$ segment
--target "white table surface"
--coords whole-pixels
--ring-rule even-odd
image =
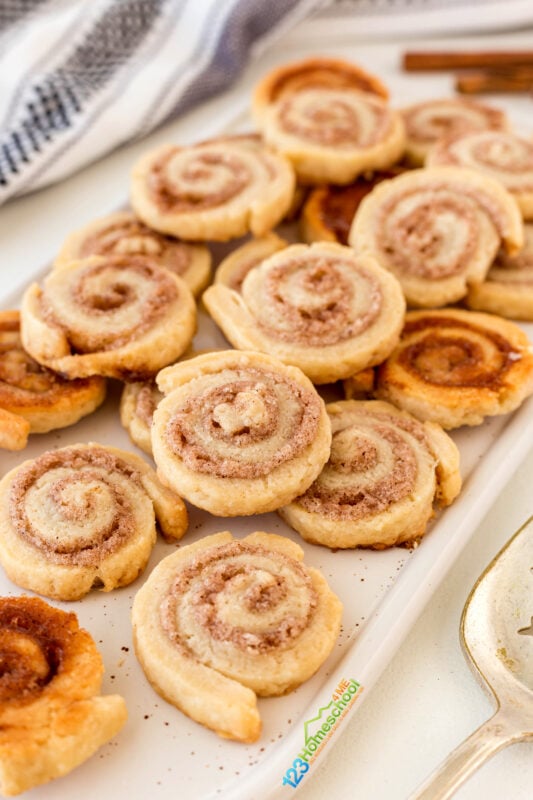
[[[492,704],[477,683],[465,661],[459,643],[459,621],[464,602],[476,578],[512,533],[533,513],[533,442],[530,454],[487,511],[486,517],[425,609],[383,675],[350,720],[327,758],[299,795],[309,800],[373,798],[379,800],[405,799],[444,756],[492,713]],[[172,123],[145,140],[130,145],[55,186],[10,202],[0,209],[0,239],[1,245],[0,296],[25,284],[54,255],[66,234],[72,229],[125,203],[129,168],[138,155],[148,147],[167,140],[192,140],[204,137],[238,97],[246,96],[259,76],[273,65],[309,53],[326,53],[350,57],[376,72],[387,82],[398,105],[426,97],[451,94],[450,76],[416,77],[402,75],[398,68],[399,54],[407,44],[352,43],[341,37],[326,44],[304,24],[247,68],[235,90],[208,103],[177,123]],[[458,800],[529,800],[533,795],[533,745],[520,743],[499,753],[456,794]],[[532,31],[485,38],[423,41],[424,49],[431,47],[531,47]],[[507,108],[530,135],[533,127],[532,97],[497,98],[492,101]]]

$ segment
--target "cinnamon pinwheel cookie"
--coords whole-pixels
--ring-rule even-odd
[[[405,170],[399,167],[392,167],[391,169],[359,177],[355,182],[344,186],[326,185],[312,189],[306,201],[300,220],[300,228],[303,239],[309,243],[317,241],[331,241],[346,245],[351,225],[358,207],[365,196],[371,192],[374,187],[383,181],[396,176]]]
[[[386,101],[388,94],[386,88],[373,76],[351,63],[335,59],[313,58],[274,69],[257,86],[253,100],[253,114],[266,142],[292,161],[300,181],[313,183],[326,182],[344,185],[351,182],[365,170],[386,169],[402,157],[405,145],[405,132],[401,115],[389,107]]]
[[[398,281],[370,256],[357,257],[350,248],[331,243],[316,243],[312,245],[293,245],[272,256],[250,271],[243,282],[240,293],[220,284],[209,287],[203,295],[204,304],[229,341],[238,349],[252,349],[271,354],[285,363],[296,365],[315,383],[326,383],[347,377],[357,371],[381,362],[391,351],[397,342],[403,322],[405,304]]]
[[[160,562],[135,598],[132,615],[136,653],[148,679],[158,693],[190,717],[224,737],[243,742],[255,742],[262,733],[256,695],[268,696],[285,694],[312,676],[330,654],[340,630],[342,605],[318,570],[305,566],[301,548],[286,537],[260,532],[253,533],[240,540],[233,538],[231,532],[221,532],[204,538],[177,551]]]
[[[185,239],[226,241],[250,232],[257,236],[264,235],[282,220],[291,205],[295,186],[294,171],[287,160],[264,146],[257,135],[241,135],[210,140],[186,147],[166,145],[145,155],[135,166],[132,174],[131,203],[137,215],[153,229]]]
[[[165,369],[157,377],[158,388],[166,394],[154,413],[152,428],[152,448],[161,481],[195,505],[219,516],[249,515],[273,510],[288,502],[307,488],[317,476],[329,455],[331,436],[330,424],[323,402],[310,382],[298,368],[286,366],[276,359],[259,353],[232,351],[205,354]]]
[[[526,223],[524,227],[525,243],[523,249],[516,255],[512,257],[501,251],[496,258],[484,282],[470,288],[465,301],[468,307],[475,310],[484,311],[519,320],[533,321],[533,223]]]
[[[506,116],[503,111],[469,99],[453,97],[423,101],[400,110],[404,120],[407,135],[406,156],[410,163],[416,166],[422,166],[432,146],[440,139],[450,135],[473,131],[496,130],[508,130],[509,124]]]
[[[171,236],[164,235],[146,226],[131,212],[126,211],[114,213],[96,220],[71,234],[64,243],[55,261],[56,267],[94,255],[107,256],[115,254],[127,256],[142,255],[151,258],[155,263],[168,269],[183,279],[195,296],[199,295],[209,281],[211,269],[211,253],[205,245],[182,242]]]
[[[451,165],[465,167],[475,170],[486,176],[499,181],[515,198],[525,219],[533,219],[533,143],[512,133],[503,131],[481,131],[449,136],[439,141],[430,152],[426,161],[427,166]]]
[[[26,461],[6,474],[0,482],[0,562],[11,580],[22,587],[58,600],[77,600],[95,587],[108,591],[133,582],[145,567],[156,540],[156,520],[164,536],[172,541],[182,537],[187,527],[187,515],[184,502],[160,484],[153,470],[138,456],[112,447],[89,443],[48,451],[35,459]]]
[[[460,491],[459,452],[450,437],[435,423],[423,422],[385,402],[347,400],[327,405],[333,435],[330,459],[317,479],[305,493],[277,513],[308,541],[334,548],[370,547],[380,549],[400,544],[416,544],[424,534],[428,521],[432,516],[435,497],[441,505],[449,505]]]
[[[251,269],[273,254],[287,247],[289,243],[274,233],[270,233],[263,237],[254,239],[235,249],[221,262],[216,271],[214,283],[223,285],[235,291],[240,291],[245,277]]]
[[[430,308],[454,302],[465,296],[470,285],[480,283],[485,277],[500,246],[510,253],[518,252],[523,242],[523,226],[519,209],[514,199],[496,180],[467,169],[455,167],[436,167],[407,172],[377,186],[362,202],[355,216],[348,240],[358,254],[372,254],[381,266],[391,271],[399,280],[409,305]]]
[[[106,387],[104,378],[94,377],[69,381],[42,367],[23,349],[21,341],[19,311],[0,311],[0,447],[18,451],[26,446],[29,433],[45,433],[51,430],[68,426],[95,410],[104,400]]]
[[[525,333],[513,323],[493,315],[455,309],[445,309],[437,311],[408,312],[400,344],[378,370],[377,395],[410,412],[419,419],[435,421],[445,428],[480,424],[486,416],[502,414],[515,410],[527,396],[533,393],[533,356],[531,346]]]
[[[46,278],[42,287],[33,283],[24,294],[21,312],[21,333],[24,347],[39,363],[71,378],[101,375],[129,380],[142,380],[152,376],[160,369],[176,360],[189,345],[196,330],[196,306],[190,290],[182,279],[145,256],[110,255],[90,257],[55,269]]]
[[[0,597],[0,630],[2,677],[0,684],[0,790],[4,796],[13,796],[66,774],[91,756],[123,727],[127,716],[125,700],[117,695],[100,695],[104,669],[101,657],[90,634],[79,627],[76,615],[53,607],[37,597]]]

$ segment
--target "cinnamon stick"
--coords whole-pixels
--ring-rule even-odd
[[[413,51],[404,54],[403,66],[406,71],[421,71],[444,70],[468,68],[482,68],[526,66],[533,67],[533,50],[527,51],[483,51],[433,52]]]
[[[467,94],[523,92],[533,91],[533,68],[501,70],[497,71],[491,70],[472,72],[456,76],[455,90],[463,94]]]

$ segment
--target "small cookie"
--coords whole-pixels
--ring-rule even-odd
[[[503,131],[482,131],[450,136],[440,140],[431,150],[426,161],[427,166],[459,166],[475,170],[486,176],[498,181],[508,190],[517,201],[524,219],[533,219],[533,143],[512,133]]]
[[[511,322],[492,315],[456,309],[445,309],[438,311],[409,312],[399,345],[378,370],[377,387],[378,396],[411,413],[419,419],[437,422],[446,428],[481,424],[486,416],[502,414],[515,410],[533,390],[533,354],[526,334]]]
[[[347,377],[358,371],[381,362],[391,351],[397,342],[403,323],[405,304],[400,286],[396,279],[368,256],[357,257],[350,248],[324,242],[311,245],[293,245],[270,257],[248,272],[239,293],[221,284],[210,286],[203,295],[204,304],[229,341],[239,349],[251,349],[267,353],[286,363],[297,366],[315,383],[326,383]]]
[[[254,239],[235,249],[220,263],[215,274],[214,284],[221,284],[237,292],[241,291],[243,281],[250,270],[275,253],[286,248],[290,244],[275,233],[270,233],[263,237]]]
[[[160,480],[195,505],[219,516],[249,515],[271,511],[288,502],[307,488],[317,476],[328,457],[331,440],[330,424],[323,402],[310,382],[298,368],[286,366],[276,359],[259,353],[230,350],[202,355],[163,370],[157,377],[157,384],[166,395],[155,411],[152,427],[152,448]]]
[[[389,107],[386,101],[388,92],[380,81],[354,64],[336,59],[312,58],[278,68],[267,74],[257,86],[253,99],[253,115],[267,143],[288,158],[293,164],[299,179],[303,182],[349,184],[365,170],[386,169],[401,158],[405,144],[405,132],[401,115]]]
[[[181,499],[160,485],[153,470],[139,456],[111,447],[92,443],[75,445],[44,453],[36,459],[26,461],[6,474],[0,482],[0,561],[10,579],[18,585],[54,599],[78,600],[94,587],[107,591],[133,582],[146,566],[156,539],[156,520],[166,538],[174,540],[182,537],[187,527],[187,512]]]
[[[466,295],[469,285],[481,282],[485,277],[500,246],[513,253],[519,250],[523,241],[523,226],[519,210],[513,197],[496,181],[471,170],[455,167],[436,167],[410,171],[382,183],[364,198],[355,216],[348,240],[358,254],[368,253],[374,256],[380,265],[393,273],[401,283],[408,305],[428,308],[440,306],[457,301]]]
[[[361,176],[353,183],[344,186],[326,185],[312,189],[305,203],[300,221],[300,229],[303,240],[309,243],[319,241],[329,241],[347,245],[350,228],[357,210],[364,197],[372,191],[374,187],[383,181],[394,177],[406,170],[399,167],[393,167],[388,170],[371,173]]]
[[[436,497],[442,505],[449,505],[460,491],[459,452],[450,437],[436,423],[422,422],[384,401],[350,401],[333,402],[327,406],[333,433],[330,459],[317,479],[305,493],[277,513],[308,541],[334,548],[370,547],[380,549],[400,544],[413,545],[420,540],[433,513],[433,504]]]
[[[443,137],[463,132],[491,130],[508,130],[509,124],[506,116],[503,111],[469,99],[452,97],[450,98],[428,100],[400,109],[405,125],[407,139],[405,157],[414,166],[422,166],[433,145]]]
[[[501,250],[496,258],[484,282],[470,287],[465,302],[468,307],[475,310],[489,312],[513,319],[533,321],[533,223],[525,223],[524,228],[525,243],[523,249],[516,255],[512,257]]]
[[[330,654],[340,630],[342,605],[318,570],[304,565],[302,549],[288,538],[257,531],[237,541],[230,532],[221,532],[204,538],[179,550],[161,561],[135,597],[132,614],[136,654],[152,686],[163,697],[193,719],[215,731],[221,736],[243,742],[254,742],[260,737],[261,727],[256,695],[268,696],[285,694],[312,676]]]
[[[115,255],[104,257],[95,256],[57,268],[46,277],[42,288],[33,283],[24,294],[21,313],[21,334],[24,347],[39,363],[71,378],[101,375],[129,380],[142,380],[152,376],[160,369],[177,359],[189,345],[196,330],[196,308],[193,296],[184,281],[166,269],[156,265],[148,257]]]
[[[0,684],[0,790],[4,796],[13,796],[66,774],[93,755],[97,749],[116,735],[126,722],[127,713],[124,699],[117,695],[100,696],[104,668],[101,657],[89,633],[79,627],[76,616],[51,606],[37,597],[0,597],[0,635],[2,655],[2,678]]]
[[[291,206],[295,185],[294,171],[288,161],[265,147],[257,135],[241,135],[216,139],[185,147],[166,145],[143,156],[133,169],[131,189],[131,203],[137,215],[153,229],[185,239],[226,241],[250,233],[261,237],[279,223]]]
[[[211,255],[209,249],[204,245],[182,242],[171,236],[167,236],[149,228],[132,213],[125,211],[111,214],[92,222],[69,235],[54,262],[55,266],[61,266],[94,255],[104,256],[115,255],[133,256],[138,255],[149,257],[158,265],[167,268],[183,279],[195,296],[199,295],[209,282],[211,270]]]
[[[10,450],[19,450],[26,446],[29,433],[44,433],[73,424],[96,409],[104,401],[106,388],[105,379],[96,376],[69,381],[42,367],[23,350],[20,334],[20,320],[18,311],[0,311],[0,413],[0,446]]]

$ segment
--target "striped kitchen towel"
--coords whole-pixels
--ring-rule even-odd
[[[324,0],[90,0],[4,0],[0,5],[0,203],[13,196],[53,183],[128,140],[141,136],[226,87],[237,78],[249,56],[261,50],[291,26],[325,4]]]

